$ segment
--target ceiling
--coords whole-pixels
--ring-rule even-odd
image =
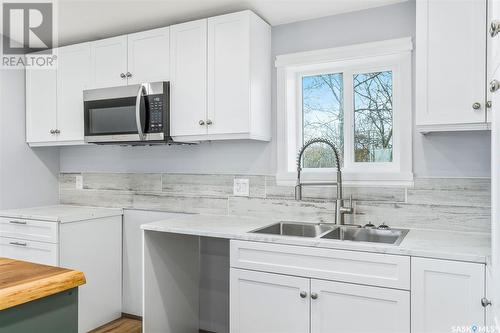
[[[272,25],[277,25],[327,16],[402,2],[407,0],[132,0],[86,0],[58,0],[56,10],[58,12],[56,21],[59,38],[59,45],[65,45],[150,29],[231,12],[246,9],[251,9]]]

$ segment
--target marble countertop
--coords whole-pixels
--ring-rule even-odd
[[[100,218],[123,215],[123,211],[122,209],[79,206],[63,205],[55,205],[51,206],[46,206],[26,208],[4,210],[0,211],[0,217],[40,220],[44,221],[59,222],[63,223],[80,221],[84,220]]]
[[[219,238],[243,240],[305,246],[381,253],[463,261],[486,263],[490,254],[490,235],[485,233],[473,233],[431,230],[411,229],[399,246],[386,244],[370,243],[299,237],[283,236],[249,233],[249,231],[278,222],[278,220],[260,219],[248,217],[195,214],[177,217],[166,220],[144,224],[140,227],[145,230]]]

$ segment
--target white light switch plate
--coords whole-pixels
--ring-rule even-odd
[[[249,179],[245,178],[235,178],[234,180],[233,193],[234,196],[244,196],[248,197],[249,195]]]
[[[77,189],[81,189],[79,190],[83,189],[83,176],[81,175],[76,175],[75,180],[75,188]]]

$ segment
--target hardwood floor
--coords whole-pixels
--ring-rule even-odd
[[[89,332],[90,333],[142,333],[142,322],[139,320],[125,317],[121,317],[123,318],[118,319],[96,329]]]
[[[139,319],[127,317],[122,317],[87,333],[142,333],[142,321]],[[199,330],[199,333],[215,333],[213,332],[203,330]]]

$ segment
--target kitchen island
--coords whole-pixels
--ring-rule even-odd
[[[85,275],[81,272],[74,270],[38,264],[5,258],[0,258],[0,333],[28,333],[32,332],[43,333],[63,332],[68,333],[78,333],[78,287],[86,283]]]

